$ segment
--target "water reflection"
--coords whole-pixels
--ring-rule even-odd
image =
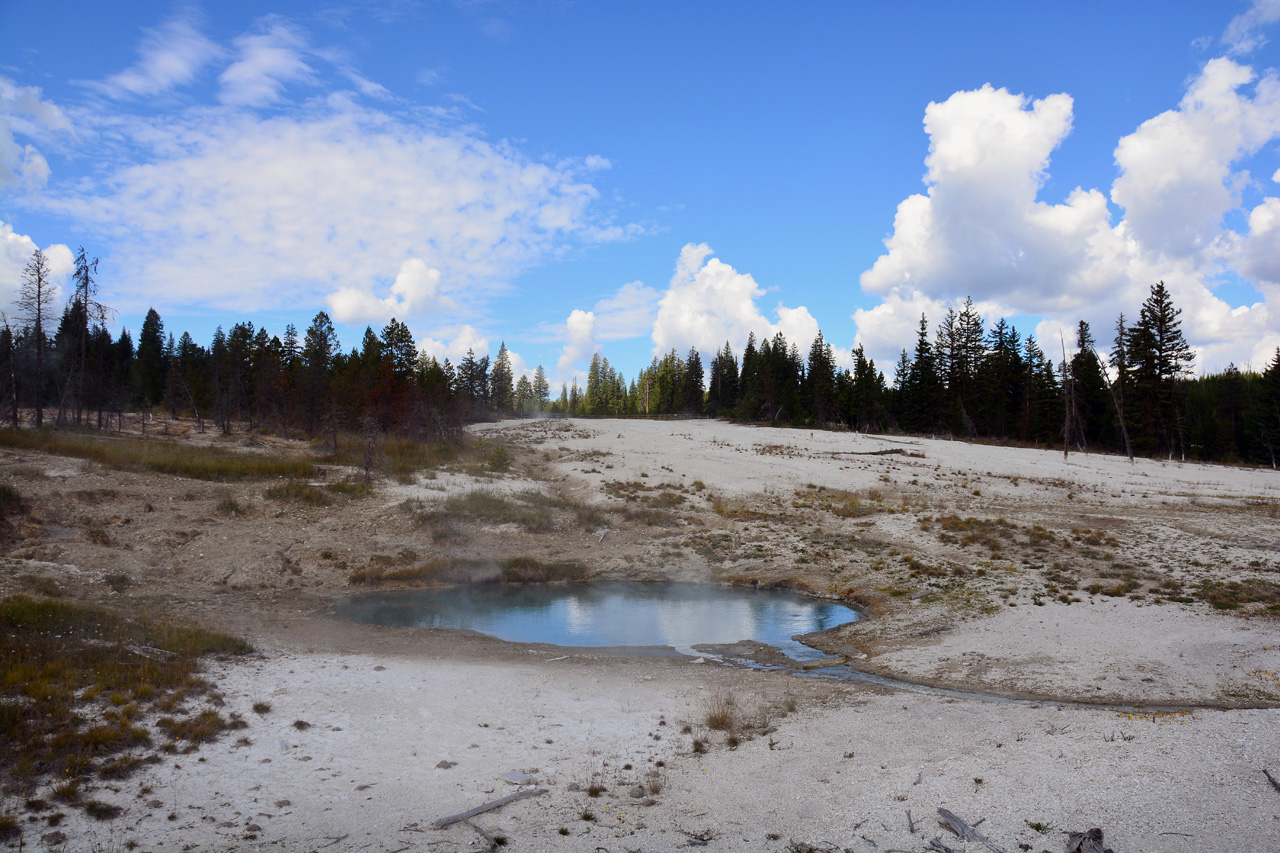
[[[751,639],[774,646],[799,661],[820,656],[815,650],[793,641],[791,636],[827,629],[859,619],[858,613],[845,605],[808,598],[790,592],[687,584],[637,584],[602,582],[564,586],[536,585],[519,586],[497,585],[370,594],[346,599],[335,608],[338,616],[355,621],[386,626],[459,628],[473,630],[506,640],[583,647],[636,646],[670,646],[685,652],[695,645],[732,643]]]

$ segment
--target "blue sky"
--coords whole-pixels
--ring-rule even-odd
[[[932,322],[971,295],[989,322],[1005,315],[1053,354],[1059,332],[1085,318],[1104,344],[1120,311],[1132,317],[1155,279],[1169,284],[1203,369],[1266,364],[1280,341],[1280,67],[1280,0],[1106,4],[1043,8],[1029,4],[418,2],[211,4],[0,2],[0,301],[10,302],[31,249],[42,247],[62,276],[79,244],[98,257],[103,300],[118,310],[114,322],[136,330],[152,305],[170,330],[207,343],[215,327],[248,319],[276,334],[328,310],[346,348],[396,315],[439,357],[509,346],[520,368],[543,364],[557,381],[579,373],[598,349],[630,378],[656,351],[716,348],[780,330],[805,349],[819,327],[842,359],[860,343],[887,373],[924,311]]]

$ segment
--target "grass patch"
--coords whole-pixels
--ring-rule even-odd
[[[297,479],[291,479],[286,482],[269,487],[264,493],[266,498],[284,503],[293,503],[319,507],[333,505],[334,496],[345,498],[362,497],[372,492],[372,483],[342,481],[319,486]]]
[[[705,723],[708,728],[719,731],[731,731],[737,728],[738,722],[738,710],[735,697],[731,692],[721,691],[713,697],[706,713]]]
[[[277,501],[289,503],[299,503],[314,506],[328,506],[334,502],[328,493],[323,489],[300,480],[291,479],[287,482],[269,487],[264,493],[266,498]]]
[[[931,530],[935,522],[941,529],[940,540],[945,543],[964,546],[977,545],[987,547],[995,554],[999,552],[1012,541],[1017,527],[1002,517],[995,519],[961,518],[953,514],[936,518],[924,517],[919,520],[920,527],[924,530]],[[1053,535],[1042,528],[1043,532],[1035,538],[1037,544],[1050,541]],[[1046,540],[1043,534],[1049,535]]]
[[[244,654],[252,650],[245,642],[228,636],[164,622],[134,619],[103,609],[13,595],[0,601],[0,775],[33,786],[49,778],[63,779],[61,797],[73,797],[79,792],[79,778],[94,773],[121,771],[125,765],[112,762],[118,755],[151,745],[151,734],[133,721],[145,708],[175,713],[186,698],[207,694],[211,686],[196,676],[199,657],[209,654]]]
[[[856,518],[887,511],[880,490],[872,489],[866,493],[809,485],[804,489],[796,491],[792,503],[792,508],[824,510],[842,518]]]
[[[231,480],[287,476],[304,477],[314,474],[314,465],[308,460],[257,454],[239,454],[212,447],[198,447],[155,439],[104,437],[66,431],[0,429],[0,445],[85,459],[120,470],[143,470],[207,480]]]
[[[553,529],[553,514],[549,505],[529,502],[527,498],[516,501],[486,489],[474,489],[466,493],[449,497],[444,502],[440,511],[445,517],[468,518],[498,524],[515,523],[532,532],[547,532]]]
[[[578,581],[587,575],[587,568],[576,562],[542,562],[528,556],[519,556],[496,562],[461,558],[441,558],[418,565],[395,567],[371,560],[370,567],[352,573],[349,577],[350,584],[362,586],[509,583],[545,583]]]
[[[1266,610],[1272,613],[1280,614],[1280,585],[1268,581],[1222,582],[1205,580],[1193,593],[1195,597],[1208,602],[1215,608],[1225,610],[1235,610],[1246,604],[1260,603],[1266,606]]]

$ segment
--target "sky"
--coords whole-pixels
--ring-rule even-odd
[[[1269,364],[1280,342],[1280,0],[1053,4],[1002,3],[508,2],[477,0],[178,4],[0,0],[0,303],[9,313],[32,250],[42,248],[64,293],[77,248],[97,258],[101,301],[114,309],[111,328],[137,331],[149,307],[158,310],[168,331],[208,345],[216,327],[247,321],[278,335],[327,311],[346,350],[394,317],[407,324],[424,350],[442,359],[509,348],[517,374],[542,364],[555,383],[582,376],[595,351],[631,379],[656,354],[695,347],[704,355],[781,331],[804,352],[820,329],[844,366],[859,344],[887,375],[925,314],[931,326],[970,297],[990,325],[1003,316],[1055,358],[1084,319],[1104,350],[1120,313],[1132,320],[1156,280],[1168,285],[1201,372]]]

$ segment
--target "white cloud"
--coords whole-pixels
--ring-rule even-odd
[[[925,315],[933,325],[945,314],[946,306],[943,302],[932,299],[914,290],[907,295],[895,289],[887,295],[881,303],[869,309],[856,309],[852,316],[857,328],[855,345],[861,344],[868,356],[877,361],[879,367],[890,380],[894,365],[900,352],[904,348],[911,352],[915,344],[920,316]]]
[[[154,29],[145,29],[137,63],[99,83],[89,84],[113,98],[155,95],[191,82],[200,70],[210,62],[223,55],[222,49],[199,32],[189,17],[177,17]]]
[[[1255,281],[1280,289],[1280,198],[1268,197],[1251,211],[1248,219],[1249,231],[1242,247],[1242,272]],[[1274,295],[1280,297],[1280,292]]]
[[[477,359],[490,355],[489,350],[490,341],[469,324],[441,330],[436,333],[446,336],[453,336],[451,340],[437,339],[429,337],[418,340],[418,346],[420,351],[442,362],[447,358],[456,364],[467,355],[468,351],[473,351]]]
[[[368,291],[354,287],[343,287],[325,298],[336,321],[347,323],[385,321],[393,317],[419,317],[453,307],[452,300],[441,296],[439,287],[441,278],[440,270],[428,267],[420,258],[409,258],[403,262],[387,297],[380,299]]]
[[[557,373],[565,382],[573,371],[574,365],[584,361],[588,355],[593,354],[599,347],[596,335],[596,319],[593,312],[574,309],[566,320],[565,335],[565,342],[557,364]]]
[[[1251,8],[1232,19],[1222,37],[1223,44],[1227,45],[1230,53],[1243,54],[1249,53],[1265,44],[1267,40],[1260,31],[1263,27],[1280,21],[1280,0],[1255,0]]]
[[[1239,91],[1256,77],[1251,69],[1224,58],[1211,60],[1191,85],[1178,107],[1144,122],[1134,133],[1122,138],[1116,150],[1116,161],[1122,170],[1111,191],[1112,201],[1125,208],[1125,222],[1144,249],[1180,258],[1208,250],[1221,232],[1222,216],[1238,205],[1233,163],[1257,151],[1280,132],[1280,80],[1269,75],[1258,82],[1254,98]]]
[[[245,311],[308,305],[332,295],[350,316],[427,311],[453,297],[463,312],[501,288],[513,276],[596,227],[590,212],[598,191],[568,171],[533,161],[512,147],[335,98],[285,115],[265,118],[242,110],[210,108],[151,118],[101,117],[135,146],[124,162],[103,161],[100,181],[46,190],[36,203],[91,228],[114,246],[103,288],[127,280],[128,291],[108,295],[122,311],[157,304]],[[441,275],[439,286],[405,279],[387,300],[372,297],[373,289],[401,274],[404,258],[415,258]]]
[[[0,76],[0,189],[15,185],[34,190],[44,185],[50,173],[46,159],[31,143],[22,144],[17,141],[18,136],[41,140],[52,138],[54,134],[71,130],[71,123],[57,106],[44,100],[40,88],[20,86],[8,78]]]
[[[758,339],[772,337],[779,331],[805,352],[816,336],[818,323],[804,306],[792,309],[779,304],[776,309],[777,323],[769,322],[755,303],[765,292],[750,274],[741,273],[711,255],[713,251],[707,244],[689,244],[684,246],[677,261],[676,270],[660,302],[652,333],[655,355],[674,348],[683,354],[692,345],[708,358],[728,341],[737,353],[741,354],[749,333],[754,332]]]
[[[1237,165],[1280,136],[1280,84],[1272,74],[1255,82],[1253,71],[1226,59],[1214,59],[1191,82],[1179,106],[1144,123],[1116,146],[1118,174],[1110,198],[1125,209],[1122,221],[1113,224],[1106,197],[1098,189],[1075,188],[1062,203],[1051,204],[1037,198],[1047,178],[1050,155],[1072,129],[1072,100],[1065,94],[1034,101],[988,85],[927,106],[924,126],[930,138],[925,194],[912,195],[900,203],[886,251],[860,278],[864,291],[882,296],[883,304],[855,313],[859,340],[877,360],[890,359],[912,342],[922,309],[934,326],[946,310],[971,295],[986,318],[1026,314],[1071,327],[1084,318],[1104,340],[1120,311],[1132,317],[1156,280],[1164,280],[1183,313],[1183,331],[1202,355],[1201,369],[1221,369],[1228,359],[1247,360],[1253,341],[1268,340],[1276,332],[1280,289],[1261,284],[1269,303],[1234,309],[1214,295],[1207,282],[1221,272],[1238,271],[1262,281],[1277,269],[1274,211],[1269,198],[1251,212],[1249,234],[1239,235],[1223,226],[1224,215],[1239,208],[1239,194],[1250,178]]]
[[[637,280],[623,285],[616,293],[598,301],[593,308],[599,339],[605,341],[636,337],[648,331],[652,326],[656,314],[660,293]]]
[[[0,307],[7,311],[11,320],[15,319],[13,304],[23,283],[23,273],[37,246],[29,236],[15,233],[12,226],[0,220]],[[61,302],[67,281],[74,269],[73,255],[68,246],[61,244],[54,244],[43,248],[49,267],[50,277],[54,287],[55,302]]]
[[[1124,284],[1115,260],[1124,256],[1124,241],[1111,227],[1105,198],[1099,191],[1075,189],[1064,204],[1050,205],[1036,199],[1047,174],[1050,154],[1071,131],[1072,99],[1063,94],[1034,101],[987,85],[976,91],[958,92],[942,103],[929,103],[925,113],[925,128],[930,137],[926,195],[913,195],[899,204],[894,233],[885,243],[889,251],[860,277],[863,289],[886,297],[897,290],[906,302],[917,292],[937,301],[952,302],[970,295],[976,300],[997,300],[1034,313],[1077,308]]]
[[[239,58],[221,73],[219,78],[221,89],[218,96],[222,103],[235,106],[263,106],[279,100],[288,84],[296,82],[308,82],[314,80],[314,70],[302,59],[308,48],[302,35],[283,21],[274,20],[264,33],[241,36],[235,40]]]

